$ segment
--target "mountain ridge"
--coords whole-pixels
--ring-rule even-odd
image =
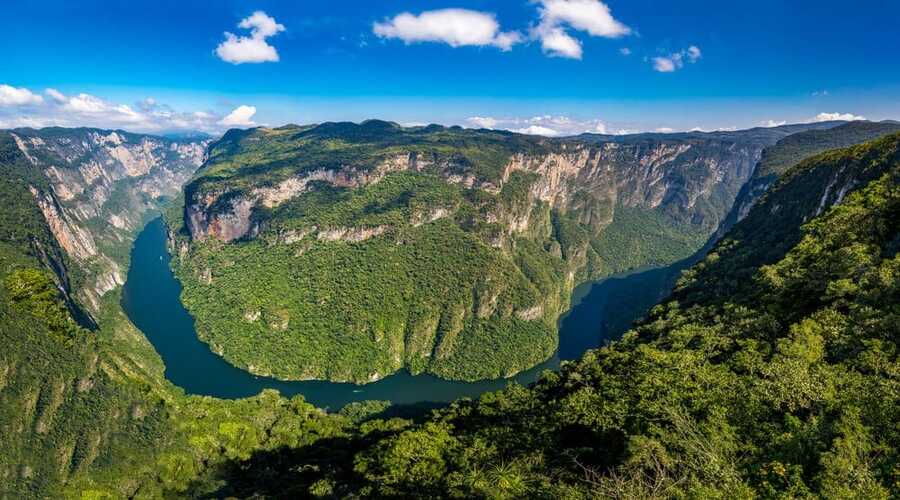
[[[584,140],[544,138],[505,132],[434,126],[406,128],[390,122],[371,120],[360,123],[339,122],[300,127],[230,131],[210,146],[209,160],[186,186],[183,214],[170,212],[171,244],[186,306],[198,320],[198,334],[230,362],[258,374],[290,379],[324,378],[359,383],[376,380],[401,368],[468,380],[508,376],[548,358],[556,347],[556,319],[566,308],[570,291],[581,281],[651,264],[668,264],[694,253],[720,224],[765,147],[795,130],[835,126],[831,123],[710,134],[650,135]],[[431,270],[417,255],[437,255],[457,262],[461,272],[450,277],[438,268]],[[442,288],[472,291],[432,305],[428,290]],[[534,333],[516,341],[525,355],[507,347],[513,331]],[[477,345],[503,345],[503,362]],[[240,276],[262,276],[268,288],[260,288]],[[398,275],[363,263],[394,265]],[[335,345],[334,330],[349,338]],[[340,311],[326,320],[318,310]],[[404,292],[382,300],[384,290]],[[480,262],[480,271],[465,263]]]

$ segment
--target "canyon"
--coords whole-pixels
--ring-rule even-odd
[[[546,360],[557,347],[556,324],[577,284],[631,269],[671,264],[698,251],[722,225],[767,147],[794,133],[837,126],[837,122],[720,133],[648,134],[621,137],[589,135],[559,139],[435,126],[408,128],[372,119],[360,124],[339,123],[232,131],[210,147],[209,161],[185,187],[184,207],[169,211],[170,245],[178,257],[173,261],[188,309],[198,320],[198,335],[229,362],[254,373],[289,380],[324,379],[365,384],[402,369],[453,379],[472,380],[510,376]],[[485,346],[502,346],[499,356]]]

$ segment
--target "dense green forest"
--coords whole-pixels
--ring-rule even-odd
[[[897,352],[900,312],[900,135],[810,158],[789,169],[755,207],[701,262],[684,274],[675,292],[619,341],[590,352],[528,388],[517,386],[473,400],[461,400],[427,415],[377,402],[354,403],[331,415],[296,397],[289,400],[273,392],[233,401],[188,395],[165,380],[161,359],[120,310],[118,292],[109,293],[90,322],[70,296],[82,270],[58,247],[28,188],[44,188],[44,178],[7,135],[0,132],[0,192],[7,206],[0,214],[0,424],[0,495],[16,498],[123,498],[256,496],[303,497],[665,498],[670,497],[735,498],[887,498],[899,496],[900,361]],[[596,245],[575,221],[547,212],[547,226],[561,256],[567,247]],[[316,195],[337,196],[348,217],[392,217],[391,211],[409,210],[409,204],[393,205],[382,213],[358,208],[371,205],[373,193],[322,192]],[[386,178],[385,194],[414,181],[425,197],[465,205],[466,194],[428,184],[428,178]],[[553,279],[540,273],[545,247],[531,248],[525,239],[516,264],[534,282]],[[653,226],[658,215],[625,211],[623,222]],[[692,237],[659,231],[660,240],[679,248]],[[443,220],[420,226],[454,234]],[[653,241],[654,249],[673,258],[681,254]],[[611,258],[597,251],[590,259]]]
[[[210,146],[209,160],[185,189],[184,201],[168,210],[168,224],[179,253],[173,264],[183,287],[182,301],[197,321],[198,335],[229,362],[253,373],[291,380],[321,379],[367,383],[403,369],[458,380],[476,380],[510,376],[548,359],[557,348],[557,319],[568,307],[570,292],[580,282],[646,266],[671,264],[698,251],[727,210],[739,188],[738,174],[726,170],[750,169],[751,146],[745,154],[736,143],[743,139],[650,139],[599,146],[576,140],[554,140],[495,131],[435,126],[406,128],[373,119],[360,124],[339,123],[232,131]],[[665,190],[654,194],[645,176],[655,176]],[[716,181],[713,169],[723,170]]]
[[[331,440],[305,447],[264,452],[221,470],[229,485],[220,494],[290,496],[311,494],[329,496],[540,498],[610,497],[615,498],[886,498],[900,496],[898,473],[900,442],[900,362],[897,347],[900,323],[900,134],[878,141],[812,158],[793,168],[736,229],[680,281],[677,291],[619,341],[590,353],[527,388],[517,386],[470,401],[460,401],[418,423],[398,419],[367,421],[348,439]],[[848,186],[842,199],[827,197],[835,185]],[[822,196],[840,204],[819,208]]]
[[[162,361],[140,332],[130,324],[118,305],[118,292],[108,294],[94,325],[79,309],[70,296],[82,270],[61,251],[36,205],[29,187],[45,188],[47,182],[39,169],[22,154],[9,134],[0,131],[0,194],[5,208],[0,213],[0,342],[4,346],[0,351],[0,497],[9,498],[153,498],[162,496],[164,491],[179,492],[191,485],[201,471],[238,458],[248,459],[254,450],[309,444],[321,438],[340,435],[351,425],[351,417],[328,415],[297,397],[290,401],[270,391],[246,400],[228,401],[186,395],[164,379]],[[356,417],[366,412],[366,405],[347,410]]]
[[[378,379],[407,365],[415,373],[426,370],[450,378],[472,380],[501,377],[523,370],[550,357],[557,347],[555,319],[566,308],[568,290],[563,289],[565,261],[543,250],[552,243],[544,236],[535,241],[523,238],[509,242],[512,257],[484,243],[486,239],[502,234],[502,228],[471,215],[477,208],[465,191],[435,176],[396,172],[368,189],[347,190],[324,187],[281,206],[276,221],[257,239],[226,245],[213,241],[192,244],[192,255],[176,268],[185,287],[181,298],[197,319],[198,333],[231,362],[254,372],[295,379],[318,378],[362,382]],[[355,231],[379,231],[366,242],[340,241],[322,243],[313,236],[315,228],[351,227]],[[456,216],[416,224],[415,216],[441,210]],[[545,234],[550,230],[549,209],[537,206],[532,213],[543,220]],[[289,231],[310,235],[286,245],[277,239]],[[529,207],[527,199],[515,200],[515,194],[500,194]],[[537,307],[534,317],[524,317],[522,312]]]

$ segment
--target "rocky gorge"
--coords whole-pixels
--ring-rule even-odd
[[[839,125],[832,123],[722,133],[648,134],[621,137],[587,135],[559,140],[491,131],[432,126],[408,128],[373,120],[359,124],[333,123],[231,132],[210,147],[210,159],[186,187],[183,207],[169,212],[171,246],[177,247],[176,272],[185,285],[184,302],[198,320],[198,334],[229,361],[254,373],[288,379],[323,379],[364,383],[403,368],[463,381],[508,376],[545,360],[556,348],[556,320],[567,307],[570,292],[578,283],[638,267],[670,264],[699,250],[725,219],[768,146],[793,133]],[[246,280],[250,275],[265,281],[265,286]]]
[[[54,237],[67,256],[77,263],[77,268],[88,271],[78,273],[73,292],[90,313],[98,313],[102,296],[124,283],[124,271],[127,267],[127,250],[136,233],[144,224],[146,214],[179,194],[181,187],[205,160],[206,140],[178,140],[111,130],[46,128],[42,129],[17,129],[9,132],[17,147],[42,178],[28,186]]]

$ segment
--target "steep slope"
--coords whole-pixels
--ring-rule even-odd
[[[0,356],[0,498],[159,498],[165,490],[178,493],[195,481],[200,471],[237,457],[249,457],[252,450],[302,445],[326,436],[340,435],[350,420],[326,414],[297,398],[289,401],[271,392],[239,402],[187,396],[164,379],[162,362],[142,334],[129,323],[120,310],[118,288],[105,293],[92,313],[95,321],[79,321],[95,329],[85,329],[75,320],[82,308],[70,282],[93,283],[91,262],[70,254],[57,239],[61,233],[43,209],[44,196],[57,200],[48,159],[62,172],[60,159],[31,146],[36,136],[48,143],[56,141],[39,132],[0,131],[0,197],[5,205],[0,212]],[[128,220],[139,221],[146,206],[155,202],[147,201],[119,209]],[[76,205],[58,201],[57,209],[74,228],[85,222],[69,211]],[[155,183],[152,175],[139,180],[126,176],[112,182],[111,191],[119,191],[118,182]],[[176,160],[161,160],[155,168],[170,172],[183,168]],[[79,136],[84,131],[52,131],[56,138]],[[100,242],[104,234],[84,232]],[[127,252],[131,237],[126,235],[122,244]],[[116,162],[100,163],[114,169]],[[112,213],[100,205],[100,213]]]
[[[646,265],[671,263],[696,251],[719,224],[756,163],[762,149],[793,129],[761,129],[739,133],[696,134],[554,140],[503,132],[434,126],[410,128],[373,120],[361,124],[343,123],[230,132],[211,147],[209,161],[186,187],[184,212],[170,217],[177,254],[176,271],[184,286],[183,301],[197,320],[198,334],[229,361],[252,372],[290,379],[323,378],[367,383],[404,367],[449,378],[471,380],[511,375],[549,357],[557,347],[556,320],[568,305],[570,291],[580,281]]]
[[[900,130],[900,124],[889,121],[877,122],[855,121],[827,129],[812,129],[787,136],[763,151],[762,156],[751,177],[738,195],[731,213],[719,229],[719,233],[723,234],[737,222],[745,217],[753,206],[766,191],[784,172],[804,159],[825,151],[859,144]]]
[[[716,249],[683,280],[675,294],[619,342],[590,353],[527,389],[515,386],[475,401],[461,401],[416,425],[406,421],[370,422],[362,426],[354,439],[328,450],[337,459],[324,466],[316,446],[263,454],[229,468],[220,495],[310,494],[325,491],[338,496],[540,498],[681,498],[886,498],[900,496],[896,473],[900,457],[900,358],[900,252],[900,134],[812,158],[789,170]],[[327,475],[308,473],[312,464]],[[730,278],[738,270],[744,279]]]
[[[6,133],[33,169],[39,173],[28,186],[53,234],[66,254],[87,272],[74,278],[73,290],[91,313],[98,313],[103,295],[123,284],[129,245],[134,232],[142,226],[144,213],[160,208],[162,202],[178,194],[181,187],[204,160],[207,141],[175,140],[152,136],[94,129],[45,128],[41,129],[16,129]]]

